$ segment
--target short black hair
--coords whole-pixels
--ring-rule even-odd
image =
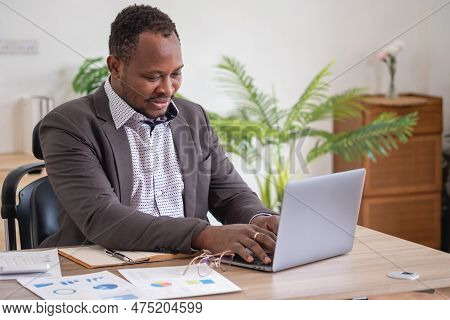
[[[158,8],[147,5],[137,5],[135,4],[124,9],[119,13],[111,25],[111,31],[109,39],[109,53],[127,62],[135,51],[138,43],[139,35],[144,32],[149,31],[160,34],[167,38],[173,33],[179,38],[175,23],[171,20],[169,16],[158,9]]]

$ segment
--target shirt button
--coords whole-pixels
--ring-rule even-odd
[[[162,191],[161,190],[157,190],[156,192],[156,196],[159,197],[162,195]]]

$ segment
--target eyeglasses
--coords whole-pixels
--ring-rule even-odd
[[[224,272],[228,270],[228,267],[231,263],[235,255],[229,251],[225,251],[220,253],[214,254],[208,252],[204,252],[200,255],[193,258],[183,271],[182,275],[185,275],[191,266],[196,266],[197,268],[198,274],[202,277],[206,276],[210,274],[214,268],[218,269]],[[222,259],[226,256],[227,262],[222,264]]]

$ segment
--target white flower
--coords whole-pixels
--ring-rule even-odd
[[[404,43],[400,41],[398,41],[391,44],[387,47],[383,49],[383,53],[384,52],[389,55],[394,56],[395,56],[400,52],[404,45]]]

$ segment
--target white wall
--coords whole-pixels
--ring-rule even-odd
[[[142,1],[157,6],[170,15],[176,23],[181,37],[185,63],[184,80],[181,93],[212,111],[224,112],[233,109],[230,100],[222,93],[214,79],[216,72],[213,67],[223,54],[235,56],[244,63],[260,87],[270,92],[273,86],[282,105],[289,106],[294,103],[308,82],[319,69],[332,60],[337,61],[332,70],[337,75],[388,40],[446,1],[442,0],[341,0],[299,1],[223,0],[219,1],[189,0]],[[20,116],[16,105],[20,97],[35,94],[53,96],[58,104],[74,97],[69,84],[83,60],[79,53],[85,57],[106,56],[110,24],[120,10],[132,2],[128,1],[73,1],[43,0],[39,1],[3,0],[7,4],[73,49],[67,47],[0,3],[0,39],[35,39],[39,41],[39,54],[31,56],[0,55],[0,154],[20,150]],[[445,132],[450,134],[450,36],[450,4],[434,16],[399,38],[407,45],[399,56],[397,84],[400,91],[425,93],[444,97],[445,111],[444,115]],[[387,74],[384,66],[372,56],[339,77],[332,84],[332,92],[356,86],[369,88],[371,92],[384,92],[387,85]],[[323,157],[309,168],[314,175],[331,171],[331,157]],[[331,122],[320,124],[323,128],[331,128]]]

